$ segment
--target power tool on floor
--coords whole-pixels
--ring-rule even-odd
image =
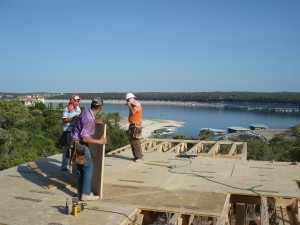
[[[79,201],[77,197],[72,197],[74,198],[67,198],[66,203],[66,210],[68,215],[74,214],[72,215],[77,216],[78,212],[80,212],[84,210],[84,207],[88,204],[84,203],[79,203]]]

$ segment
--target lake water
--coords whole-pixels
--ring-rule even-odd
[[[267,126],[271,129],[286,129],[292,126],[300,123],[300,113],[277,112],[261,111],[253,111],[216,108],[209,108],[193,106],[163,105],[143,104],[143,119],[154,119],[175,120],[185,122],[184,126],[177,129],[177,134],[195,137],[199,135],[200,130],[205,127],[210,128],[219,129],[227,131],[227,128],[231,126],[235,126],[248,128],[250,124],[262,124]],[[128,107],[123,104],[105,104],[103,108],[103,113],[118,112],[121,117],[128,117]],[[86,108],[90,108],[90,104],[82,104],[79,105]]]

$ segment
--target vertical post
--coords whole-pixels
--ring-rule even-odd
[[[261,196],[261,208],[260,212],[261,216],[261,225],[269,225],[269,215],[268,210],[267,197],[265,196]]]
[[[236,225],[245,225],[246,213],[246,208],[244,203],[236,203]]]

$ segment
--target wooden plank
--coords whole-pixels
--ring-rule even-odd
[[[142,149],[142,151],[147,151],[153,147],[157,144],[156,141],[152,140],[148,140],[143,143],[141,143]]]
[[[194,214],[190,215],[189,218],[188,225],[192,225],[192,221],[193,222],[195,217]]]
[[[220,143],[216,142],[214,145],[207,154],[209,154],[216,155],[219,151]]]
[[[124,146],[115,150],[109,152],[105,155],[113,155],[118,154],[122,152],[127,150],[131,150],[131,146],[129,145],[125,145],[127,146]]]
[[[166,151],[171,152],[177,152],[177,149],[180,149],[182,145],[182,142],[179,142],[178,144],[171,148]]]
[[[175,213],[172,217],[169,222],[169,224],[178,224],[179,221],[180,223],[180,218],[181,214],[179,213]],[[182,221],[181,222],[182,224]]]
[[[104,171],[105,145],[91,144],[89,146],[91,153],[94,167],[93,171],[92,180],[92,185],[91,189],[94,194],[99,195],[101,199],[103,195],[103,187]],[[103,136],[104,137],[106,137],[106,124],[102,123],[101,124],[97,124],[96,127],[95,133],[92,138],[98,139]]]
[[[125,146],[124,146],[114,150],[107,153],[105,154],[108,155],[112,155],[119,154],[125,151],[130,150],[131,150],[131,146],[130,144]],[[153,142],[152,140],[142,139],[141,142],[141,144],[144,151],[144,147],[148,145],[149,143],[152,144]]]
[[[138,214],[137,217],[136,224],[142,224],[143,222],[144,215],[142,214]]]
[[[237,153],[237,149],[235,148],[237,148],[237,144],[235,143],[233,143],[229,152],[228,155],[233,155],[235,153],[236,154]]]
[[[247,159],[247,142],[244,142],[242,152],[242,156],[241,156],[244,161],[248,160]]]
[[[261,225],[269,225],[269,215],[268,210],[267,197],[263,196],[261,196],[261,211],[260,209],[261,217]]]
[[[188,153],[195,154],[199,153],[203,151],[203,146],[202,142],[200,142],[198,143],[192,147],[192,148],[188,150]]]
[[[154,151],[161,152],[163,148],[164,145],[169,143],[171,141],[167,140],[165,141],[164,141],[161,143],[157,145],[156,145],[153,147],[147,150],[147,151],[151,152]]]
[[[228,215],[229,211],[230,203],[230,194],[227,194],[226,199],[224,203],[223,210],[220,217],[217,219],[217,223],[215,224],[220,225],[224,225],[228,223],[229,221]]]
[[[280,208],[280,216],[281,214],[280,220],[282,221],[282,225],[285,225],[285,221],[289,221],[287,220],[287,216],[286,212],[283,212],[282,206],[278,207]]]
[[[237,203],[236,206],[236,225],[245,225],[246,213],[246,209],[245,204],[241,203]]]
[[[137,208],[135,210],[130,213],[130,216],[129,214],[127,219],[126,217],[120,224],[121,225],[127,225],[132,224],[132,221],[135,221],[136,217],[137,219],[137,214],[138,216],[141,212],[141,209]]]

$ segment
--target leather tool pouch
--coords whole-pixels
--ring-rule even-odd
[[[130,127],[130,129],[132,133],[132,137],[136,139],[141,139],[142,137],[142,127],[143,129],[142,125],[135,123],[136,124],[131,124]]]
[[[79,164],[83,164],[87,162],[87,159],[84,153],[85,153],[85,146],[82,142],[78,141],[71,141],[69,147],[69,151],[68,158],[72,160],[74,162]]]

